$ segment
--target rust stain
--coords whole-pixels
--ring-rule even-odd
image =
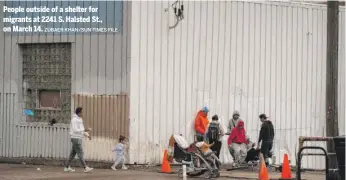
[[[333,137],[313,137],[299,136],[299,148],[300,150],[303,146],[304,142],[309,141],[329,141],[333,139]]]
[[[89,95],[73,94],[74,105],[74,109],[77,107],[82,107],[84,110],[83,118],[85,126],[93,129],[91,133],[92,136],[102,137],[112,139],[118,139],[119,135],[129,136],[129,124],[128,120],[129,114],[129,99],[126,94],[118,95]]]

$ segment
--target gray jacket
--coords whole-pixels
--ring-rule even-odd
[[[237,123],[239,122],[240,118],[236,120],[234,120],[233,118],[229,120],[227,131],[227,134],[230,134],[233,128],[236,127]]]

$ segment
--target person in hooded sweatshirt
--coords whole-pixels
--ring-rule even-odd
[[[237,126],[237,124],[241,119],[240,120],[240,115],[239,111],[235,110],[232,115],[232,117],[229,121],[227,129],[227,135],[229,135],[232,131],[233,128]]]
[[[236,166],[245,163],[245,159],[247,155],[247,149],[248,149],[247,145],[249,144],[249,140],[247,138],[243,120],[239,120],[236,127],[232,129],[232,131],[228,139],[229,150],[233,149],[234,155],[234,164],[232,165]]]
[[[237,123],[241,120],[240,118],[240,114],[238,110],[235,110],[232,115],[232,117],[229,121],[227,128],[227,132],[226,135],[230,135],[230,132],[231,134],[233,128],[237,126]],[[231,150],[230,148],[230,154],[232,155],[233,159],[234,162],[235,160],[235,155],[232,148]]]
[[[89,137],[87,138],[91,139],[91,137],[88,132],[92,131],[91,130],[90,128],[86,129],[84,127],[82,117],[82,112],[83,109],[80,107],[76,108],[75,113],[72,117],[71,123],[70,126],[70,135],[71,139],[72,147],[69,157],[69,158],[64,169],[65,172],[72,172],[76,171],[69,166],[77,153],[77,155],[84,169],[84,172],[89,172],[94,169],[89,167],[88,167],[85,162],[84,158],[83,143],[84,136]]]
[[[259,115],[260,120],[262,123],[259,135],[258,143],[258,147],[262,147],[260,149],[260,150],[263,155],[267,166],[271,163],[269,161],[271,157],[271,151],[273,146],[274,134],[274,127],[272,123],[265,114],[260,114],[262,115]],[[259,145],[261,144],[261,146]],[[261,143],[262,142],[262,145]]]
[[[195,119],[194,124],[194,128],[196,132],[197,141],[204,141],[205,139],[206,134],[209,122],[207,115],[208,116],[209,109],[206,107],[205,107],[201,110],[199,111]]]

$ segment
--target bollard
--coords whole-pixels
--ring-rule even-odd
[[[186,170],[186,165],[184,163],[183,168],[183,180],[186,180],[187,179]]]

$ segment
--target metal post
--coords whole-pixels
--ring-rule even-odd
[[[301,153],[306,149],[318,149],[322,151],[323,151],[323,155],[325,156],[325,166],[326,180],[328,179],[329,175],[329,167],[328,169],[329,163],[329,158],[327,153],[325,149],[321,147],[313,146],[307,146],[300,148],[298,153],[297,156],[298,156],[297,165],[296,178],[297,180],[301,180],[301,162],[303,154]]]
[[[183,180],[187,180],[186,167],[185,163],[183,166]]]
[[[327,59],[326,80],[326,134],[330,137],[334,137],[339,135],[338,130],[338,60],[339,26],[339,1],[328,1],[327,4],[327,54],[326,61]],[[329,153],[334,152],[333,142],[329,141],[327,145],[327,149]],[[332,157],[330,164],[330,168],[335,168],[337,164],[337,161],[335,157]]]

